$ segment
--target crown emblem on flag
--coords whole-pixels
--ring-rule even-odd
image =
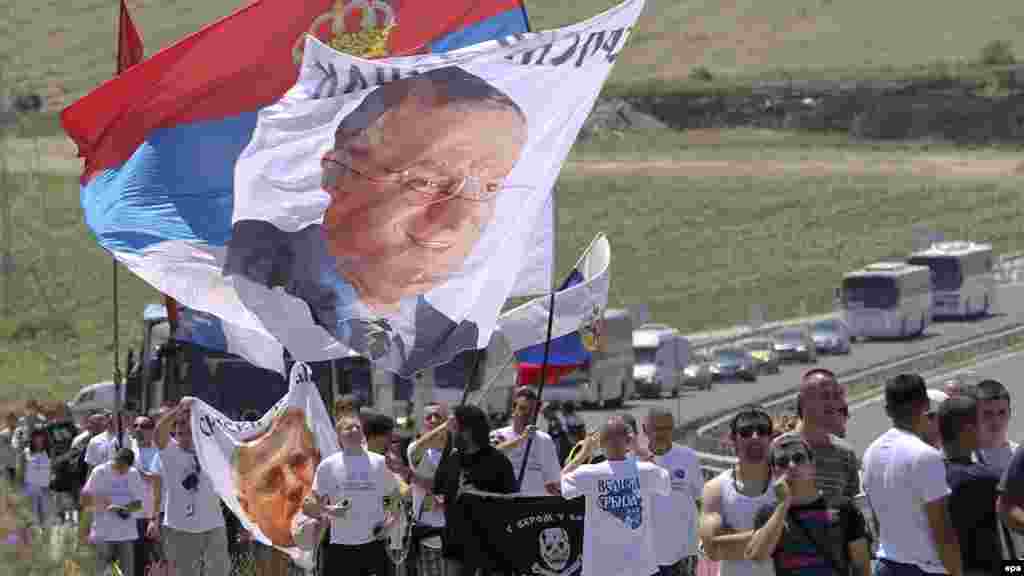
[[[603,311],[599,305],[594,304],[589,312],[585,315],[580,328],[580,335],[584,348],[590,352],[595,352],[603,349],[604,345],[604,326]]]
[[[331,10],[315,18],[312,22],[307,33],[298,38],[293,49],[293,59],[297,65],[301,64],[306,34],[313,36],[341,52],[363,58],[380,58],[388,55],[388,40],[397,24],[394,10],[386,0],[336,0]]]

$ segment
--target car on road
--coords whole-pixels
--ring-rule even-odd
[[[773,347],[782,363],[798,362],[803,363],[814,363],[817,358],[817,352],[809,330],[801,327],[781,330],[773,336]]]
[[[691,356],[690,361],[683,371],[683,387],[694,387],[701,390],[711,390],[713,378],[712,371],[712,359],[705,353],[695,353]]]
[[[713,382],[737,379],[747,381],[757,381],[758,371],[756,362],[748,351],[738,347],[725,347],[715,351],[712,359],[711,370]]]
[[[851,348],[850,330],[841,319],[826,319],[813,323],[811,327],[811,336],[818,353],[829,354],[850,354]]]
[[[781,372],[781,364],[779,356],[775,350],[773,341],[765,339],[743,341],[740,345],[743,349],[747,350],[754,359],[759,373],[764,374],[776,374]]]

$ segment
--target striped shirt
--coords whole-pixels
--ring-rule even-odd
[[[852,501],[861,490],[859,473],[860,462],[853,448],[844,440],[834,435],[829,434],[829,445],[811,446],[816,466],[816,483],[819,491],[828,503],[834,506],[841,500]],[[799,437],[799,432],[788,432],[779,437]]]

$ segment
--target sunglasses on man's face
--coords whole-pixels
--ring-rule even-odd
[[[797,452],[790,454],[777,456],[772,460],[773,466],[777,469],[782,469],[789,468],[790,465],[799,466],[810,461],[809,456],[803,452]]]
[[[736,432],[739,437],[745,439],[751,438],[756,431],[759,438],[764,438],[772,434],[772,425],[765,423],[756,424],[744,425],[737,428]]]

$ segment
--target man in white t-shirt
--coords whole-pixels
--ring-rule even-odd
[[[185,396],[177,406],[163,415],[157,425],[155,443],[159,449],[158,468],[162,493],[154,504],[154,510],[163,510],[162,532],[164,553],[171,566],[171,576],[218,576],[229,573],[230,569],[225,521],[219,498],[208,475],[201,467],[195,449],[191,425],[190,407],[196,399]],[[150,533],[157,533],[155,518],[151,523]],[[175,430],[175,439],[170,438],[172,426]]]
[[[561,491],[565,498],[585,497],[586,504],[583,555],[583,573],[589,576],[651,576],[658,573],[653,532],[654,514],[652,498],[656,495],[667,497],[671,494],[671,484],[668,472],[652,463],[627,456],[632,437],[622,417],[614,416],[608,420],[601,430],[601,442],[608,460],[598,464],[585,464],[562,476]]]
[[[512,424],[493,431],[491,437],[492,444],[511,461],[519,483],[519,494],[533,496],[558,495],[561,473],[557,449],[550,435],[537,429],[532,424],[538,401],[537,393],[530,388],[522,387],[515,391],[512,409]],[[530,452],[523,478],[520,478],[524,454],[528,443],[530,444]],[[530,435],[534,439],[529,442]]]
[[[947,483],[943,454],[922,439],[931,428],[929,421],[929,398],[925,381],[918,374],[901,374],[887,381],[885,387],[886,411],[894,426],[873,442],[865,452],[863,460],[863,489],[874,511],[879,527],[878,576],[896,576],[904,574],[946,574],[960,576],[962,572],[960,548],[957,535],[950,522],[947,509],[947,501],[951,491]]]
[[[140,536],[135,514],[141,511],[147,490],[141,476],[133,466],[135,456],[128,448],[117,451],[113,460],[99,464],[91,472],[82,493],[83,505],[94,509],[92,531],[96,549],[97,574],[105,574],[115,560],[119,563],[121,573],[127,576],[144,576],[137,571],[134,559],[135,542]]]
[[[117,439],[116,422],[114,416],[110,413],[106,411],[102,413],[104,431],[94,436],[90,439],[86,449],[85,462],[91,469],[112,459],[120,447]]]
[[[317,468],[313,481],[312,494],[304,503],[303,514],[321,523],[330,519],[330,542],[326,548],[324,573],[351,574],[355,576],[387,576],[390,571],[390,561],[386,551],[385,528],[398,503],[399,489],[398,478],[387,468],[385,456],[367,451],[364,446],[365,439],[359,417],[342,416],[336,424],[341,450],[322,461]]]
[[[694,576],[697,558],[697,503],[701,496],[704,482],[698,456],[692,449],[673,442],[674,418],[671,412],[663,408],[655,407],[650,410],[643,423],[643,429],[649,441],[649,447],[640,447],[643,457],[669,472],[672,492],[667,496],[656,495],[652,497],[655,552],[660,576]]]

